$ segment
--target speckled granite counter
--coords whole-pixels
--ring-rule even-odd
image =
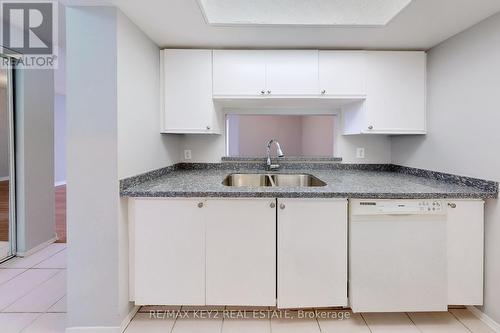
[[[264,165],[257,163],[238,163],[233,162],[217,164],[180,164],[121,181],[121,196],[128,197],[268,197],[329,198],[333,197],[394,199],[411,198],[496,198],[498,194],[498,183],[477,179],[391,165],[375,165],[328,163],[297,163],[286,165],[277,173],[305,173],[313,175],[327,183],[325,187],[229,187],[222,184],[223,178],[232,173],[246,173],[265,172]]]

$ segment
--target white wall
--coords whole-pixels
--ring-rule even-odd
[[[391,144],[390,137],[385,135],[347,135],[349,136],[340,135],[336,137],[336,149],[338,157],[342,157],[343,163],[353,163],[382,164],[391,163]],[[360,159],[356,157],[356,148],[365,148],[365,158]]]
[[[55,106],[54,107],[54,148],[55,168],[54,172],[56,185],[63,185],[66,181],[66,51],[65,44],[66,40],[65,25],[65,16],[66,7],[61,3],[59,3],[58,10],[58,23],[59,27],[58,46],[58,66],[54,71]]]
[[[179,144],[180,140],[180,135],[164,135],[160,134],[160,66],[160,49],[135,25],[124,14],[118,14],[118,42],[117,47],[118,63],[118,174],[120,179],[167,166],[177,162],[180,156]]]
[[[498,99],[500,88],[500,13],[433,48],[428,54],[428,135],[415,137],[394,137],[392,141],[392,157],[394,163],[408,166],[428,169],[491,180],[500,181],[500,155],[497,150],[500,140],[500,116]],[[485,305],[483,311],[500,324],[500,200],[489,200],[486,205],[485,250]]]
[[[66,13],[67,25],[67,187],[68,255],[68,333],[79,327],[119,327],[121,320],[118,287],[120,270],[119,239],[119,203],[117,105],[117,69],[116,58],[117,51],[116,34],[117,10],[111,7],[68,7]]]
[[[160,127],[160,48],[153,42],[133,23],[118,10],[117,23],[117,78],[118,144],[118,177],[121,179],[177,163],[180,156],[180,137],[176,135],[161,135]],[[119,273],[119,299],[121,317],[125,317],[131,309],[128,299],[129,282],[128,277],[128,231],[127,199],[120,199],[120,216],[118,233],[120,262]]]
[[[119,197],[119,179],[177,163],[180,155],[179,136],[160,135],[159,76],[160,71],[159,48],[138,29],[131,21],[114,7],[72,7],[67,9],[67,87],[68,221],[68,241],[70,245],[68,257],[68,333],[84,328],[96,331],[97,327],[110,329],[117,332],[124,319],[133,308],[128,296],[128,240],[127,201]]]
[[[22,254],[50,240],[55,238],[54,185],[54,76],[53,70],[30,70],[16,70],[15,93],[16,158],[17,244],[17,253]]]
[[[9,178],[9,159],[10,161],[9,154],[10,156],[9,147],[9,138],[10,134],[9,125],[9,113],[7,101],[6,97],[7,91],[3,86],[0,89],[0,181]],[[2,70],[2,72],[0,75],[4,75]]]
[[[58,67],[54,71],[54,77],[55,93],[61,95],[66,95],[66,51],[65,47],[58,46]],[[65,6],[60,6],[59,11],[65,11]],[[60,21],[57,23],[61,26],[66,23],[64,21]],[[64,37],[59,36],[60,39]],[[65,15],[64,18],[65,20]]]
[[[56,93],[54,101],[54,160],[55,158],[54,167],[54,173],[55,181],[56,185],[60,185],[66,182],[66,96]]]

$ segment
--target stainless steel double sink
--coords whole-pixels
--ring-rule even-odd
[[[222,184],[226,186],[239,187],[317,187],[326,186],[326,183],[312,175],[306,174],[279,174],[257,173],[250,173],[246,174],[242,173],[229,174],[224,180]]]

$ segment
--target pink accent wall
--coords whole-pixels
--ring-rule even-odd
[[[335,116],[302,116],[302,156],[334,156],[334,140]]]
[[[333,156],[333,144],[334,116],[306,116],[284,115],[275,116],[257,115],[228,115],[228,134],[229,156],[239,156],[244,157],[261,156],[265,156],[266,152],[266,145],[269,140],[274,138],[279,141],[286,156]],[[273,156],[275,153],[275,148],[273,147]]]

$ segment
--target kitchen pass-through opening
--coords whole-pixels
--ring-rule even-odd
[[[271,139],[276,139],[280,144],[286,157],[334,157],[334,144],[336,115],[263,115],[229,114],[226,117],[226,154],[230,157],[262,157],[266,155],[266,144]]]

